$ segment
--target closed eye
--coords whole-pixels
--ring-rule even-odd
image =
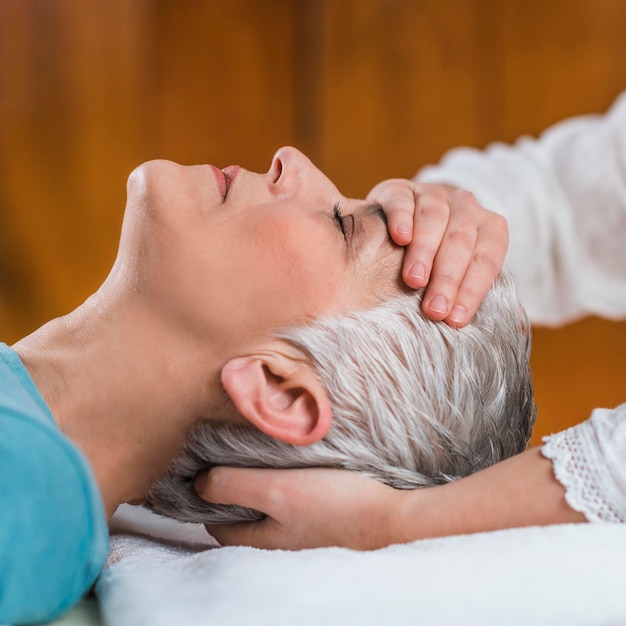
[[[342,234],[346,242],[350,242],[354,235],[356,224],[355,216],[352,214],[343,215],[339,203],[336,203],[333,208],[333,218],[338,228]]]
[[[339,203],[336,203],[333,208],[333,217],[345,240],[346,238],[345,220],[341,212]]]

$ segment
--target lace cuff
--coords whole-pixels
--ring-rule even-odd
[[[552,460],[555,477],[566,489],[565,497],[568,504],[574,509],[584,514],[590,522],[600,521],[622,523],[626,522],[626,503],[619,487],[616,483],[607,464],[607,460],[590,419],[565,431],[544,438],[543,455]]]

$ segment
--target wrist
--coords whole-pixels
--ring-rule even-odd
[[[477,532],[491,529],[492,520],[489,511],[482,511],[475,499],[474,483],[466,478],[448,483],[402,492],[402,496],[399,500],[397,526],[396,530],[397,542],[408,542],[420,539],[440,537]]]
[[[442,500],[438,499],[436,508],[432,497],[440,498],[441,487],[428,487],[411,490],[393,490],[393,499],[388,509],[388,515],[386,531],[387,543],[408,543],[419,539],[438,536],[445,534],[441,529],[441,510]]]
[[[414,496],[419,495],[418,491],[397,489],[379,483],[377,492],[374,498],[368,498],[369,505],[364,513],[365,523],[359,525],[363,531],[357,539],[358,548],[367,550],[385,547],[393,544],[406,543],[418,538],[415,534],[415,524],[410,515],[410,501]]]

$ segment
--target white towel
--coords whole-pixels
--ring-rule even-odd
[[[626,525],[609,524],[566,525],[541,528],[537,527],[421,541],[365,553],[336,548],[294,552],[214,547],[202,530],[167,523],[163,526],[153,523],[150,532],[163,538],[132,534],[127,523],[113,532],[110,564],[96,585],[106,626],[247,626],[255,623],[275,626],[384,625],[533,625],[626,624]]]

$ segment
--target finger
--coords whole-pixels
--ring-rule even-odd
[[[478,234],[478,229],[473,219],[474,215],[468,212],[453,212],[449,223],[434,261],[430,281],[423,298],[423,310],[431,319],[442,320],[451,317],[451,321],[460,325],[464,324],[468,313],[461,304],[456,304],[453,316],[451,312],[457,298],[457,293],[472,261]]]
[[[415,201],[412,193],[404,193],[393,196],[381,204],[387,218],[387,224],[388,230],[393,241],[400,246],[404,246],[409,245],[413,237],[413,219],[415,208]]]
[[[448,225],[450,214],[450,208],[446,200],[437,194],[427,193],[416,198],[413,238],[406,251],[403,266],[403,279],[410,288],[423,288],[429,281],[434,259],[437,254]]]
[[[368,195],[367,200],[381,205],[385,213],[389,232],[393,241],[399,245],[404,246],[408,245],[412,239],[414,214],[415,210],[415,197],[407,181],[396,180],[392,179],[376,186]]]
[[[480,229],[478,240],[470,264],[458,290],[456,298],[446,322],[453,326],[460,328],[471,321],[494,282],[503,265],[506,254],[508,239],[506,223],[503,219],[503,223],[493,224],[487,227],[487,231],[496,231],[492,234],[482,235]]]
[[[197,477],[194,486],[200,497],[214,504],[235,504],[258,510],[270,516],[275,507],[280,504],[282,498],[280,490],[276,488],[276,483],[280,476],[280,470],[270,469],[256,469],[225,467],[215,467],[208,472],[204,472]]]

